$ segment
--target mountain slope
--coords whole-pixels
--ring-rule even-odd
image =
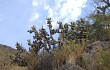
[[[10,70],[10,69],[12,66],[11,62],[10,55],[12,55],[16,53],[16,50],[8,46],[0,44],[0,70]]]

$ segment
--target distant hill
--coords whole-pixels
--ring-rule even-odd
[[[15,53],[17,51],[9,46],[4,45],[0,44],[0,70],[7,70],[5,69],[9,70],[11,66],[11,62],[10,55]]]
[[[16,49],[14,49],[9,46],[4,45],[0,44],[0,70],[26,70],[22,68],[24,67],[20,67],[15,64],[12,64],[12,62],[10,58],[10,55],[12,55],[16,53],[17,52]]]

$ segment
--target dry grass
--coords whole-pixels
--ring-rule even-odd
[[[60,50],[57,48],[54,53],[54,66],[57,67],[58,67],[66,63],[69,64],[76,64],[77,61],[82,55],[86,46],[85,42],[84,42],[81,44],[76,44],[73,42],[68,43],[70,44],[65,44],[63,48]]]
[[[14,55],[16,52],[16,50],[8,46],[4,45],[1,45],[0,43],[0,70],[9,70],[13,67],[11,63],[10,55]]]
[[[98,62],[98,70],[110,70],[110,51],[103,51],[101,48],[98,53],[97,51],[96,57]]]

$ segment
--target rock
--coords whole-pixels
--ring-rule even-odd
[[[106,49],[106,51],[110,49],[107,48],[110,48],[110,42],[105,42],[97,41],[88,46],[82,56],[82,60],[80,61],[84,62],[80,65],[85,69],[88,70],[97,70],[97,68],[98,62],[96,58],[97,54],[97,51],[98,53],[100,49],[101,50],[105,51]]]
[[[95,54],[84,53],[82,57],[82,61],[84,62],[82,65],[83,68],[89,70],[97,70],[97,63]]]
[[[105,42],[97,41],[93,43],[87,46],[89,47],[86,48],[86,52],[92,54],[96,53],[97,52],[101,49],[105,50],[109,50],[107,49],[110,48],[109,44],[110,46],[110,42]]]

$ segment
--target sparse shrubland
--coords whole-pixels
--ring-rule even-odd
[[[49,18],[47,19],[47,23],[49,30],[49,32],[47,32],[43,27],[37,31],[36,26],[31,27],[31,29],[27,31],[31,34],[33,33],[33,41],[31,40],[27,40],[28,42],[29,47],[30,45],[29,51],[27,51],[18,43],[16,44],[17,48],[17,52],[15,56],[15,57],[12,58],[14,62],[21,66],[27,66],[29,70],[53,70],[57,69],[62,66],[67,64],[70,65],[74,65],[77,67],[78,66],[84,70],[110,70],[110,49],[109,51],[110,44],[107,45],[105,50],[105,45],[101,45],[107,42],[109,43],[110,41],[110,15],[105,13],[106,8],[102,7],[105,9],[101,11],[101,7],[98,7],[97,10],[98,12],[89,16],[89,18],[92,22],[91,24],[89,21],[82,18],[81,19],[76,21],[77,22],[72,22],[69,24],[65,23],[64,25],[62,22],[57,22],[59,26],[55,29],[52,28],[52,23],[51,18]],[[58,34],[58,40],[52,36],[56,34]],[[108,0],[105,2],[108,6]],[[96,41],[100,41],[95,43],[92,43]],[[110,6],[109,4],[108,8]],[[102,0],[104,1],[106,0]]]

